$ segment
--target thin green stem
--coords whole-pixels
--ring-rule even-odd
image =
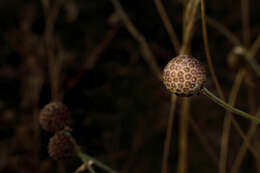
[[[82,161],[83,162],[87,165],[87,166],[89,169],[89,165],[91,162],[97,166],[110,173],[117,173],[116,171],[108,167],[108,166],[92,157],[84,153],[80,150],[77,150],[77,154]]]
[[[93,157],[88,155],[81,151],[80,147],[77,144],[75,140],[71,134],[70,131],[71,129],[68,127],[66,127],[64,131],[65,134],[71,137],[72,142],[73,140],[75,152],[77,155],[82,161],[86,166],[91,173],[95,173],[95,171],[92,167],[92,165],[95,165],[108,172],[109,173],[116,173],[118,172],[114,170],[109,167],[105,164],[101,162]]]
[[[96,173],[96,172],[92,166],[90,165],[88,165],[88,169],[90,173]]]
[[[255,121],[255,122],[260,124],[260,119],[252,115],[242,111],[238,109],[231,106],[219,98],[217,97],[206,88],[205,87],[202,89],[202,93],[208,97],[213,101],[224,108],[224,109],[228,110],[233,113],[241,116],[245,118],[249,119],[253,121]]]

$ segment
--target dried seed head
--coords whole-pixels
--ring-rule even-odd
[[[190,96],[199,92],[203,86],[204,83],[206,79],[206,73],[204,68],[200,62],[195,58],[191,56],[185,55],[180,55],[169,61],[169,62],[164,69],[163,74],[163,81],[167,89],[171,91],[173,93],[180,96]]]
[[[51,157],[56,160],[66,160],[72,158],[72,155],[73,157],[75,151],[74,150],[74,146],[72,138],[67,134],[63,131],[57,133],[51,138],[50,138],[48,146],[48,152],[50,156]]]
[[[58,102],[53,102],[46,105],[45,106],[40,112],[40,114],[39,121],[41,126],[44,130],[49,131],[55,132],[63,129],[70,124],[71,121],[70,112],[66,106],[66,105],[63,104]]]

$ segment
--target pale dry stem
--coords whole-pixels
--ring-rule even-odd
[[[219,164],[219,172],[221,173],[225,173],[226,171],[226,167],[228,151],[229,133],[231,125],[231,118],[232,114],[228,111],[227,110],[223,124],[223,129],[221,143],[220,159]],[[243,80],[245,74],[246,74],[244,70],[241,70],[237,75],[235,79],[234,84],[231,90],[229,98],[228,104],[232,106],[235,106],[235,103],[240,86]]]
[[[116,13],[119,15],[125,26],[132,36],[140,43],[141,47],[141,52],[144,56],[145,61],[146,61],[155,75],[161,80],[160,68],[159,67],[155,60],[155,58],[152,53],[145,38],[144,37],[136,28],[127,15],[123,10],[120,4],[117,0],[111,0],[116,9]],[[179,53],[188,53],[192,34],[194,30],[194,28],[195,18],[198,10],[199,0],[195,0],[197,1],[190,1],[186,4],[190,4],[190,6],[189,10],[185,9],[186,19],[186,23],[184,24],[183,33],[184,37],[182,47]],[[182,151],[180,155],[180,162],[182,163],[179,169],[182,172],[186,170],[187,166],[187,140],[184,139],[188,136],[184,137],[182,141],[184,141],[184,145],[183,146],[183,142],[180,147],[182,147]],[[201,142],[207,145],[208,145],[206,150],[209,151],[213,151],[213,150],[208,144],[205,139],[200,133],[198,126],[194,126],[194,122],[192,126],[192,128],[197,135],[201,137],[198,139],[203,141]],[[187,115],[188,109],[189,111],[188,101],[184,101],[183,104],[183,110],[187,110],[182,113]],[[182,133],[187,135],[187,130],[188,124],[187,126],[188,121],[184,120],[184,124],[183,128]],[[216,157],[213,152],[211,152],[212,157],[216,159]],[[173,100],[171,104],[172,106],[173,104]],[[166,145],[170,145],[169,141],[168,144]],[[197,127],[196,129],[194,128]]]
[[[213,79],[220,97],[221,97],[222,100],[224,100],[224,96],[216,77],[213,66],[211,60],[210,54],[208,46],[207,36],[206,29],[206,24],[205,9],[204,0],[201,0],[201,14],[202,22],[203,36],[206,54],[207,56],[207,60],[209,65],[210,71],[213,77]],[[223,132],[223,137],[222,146],[224,146],[224,147],[221,153],[221,157],[219,167],[219,171],[221,172],[225,172],[226,166],[225,166],[227,155],[227,141],[228,136],[229,136],[227,132],[229,131],[230,125],[230,120],[233,122],[236,128],[239,132],[243,132],[242,131],[240,127],[236,121],[232,116],[226,116],[224,121]],[[232,40],[236,41],[238,40],[234,37],[231,37]],[[240,134],[241,136],[241,133]]]
[[[174,49],[175,49],[176,52],[178,52],[180,48],[180,44],[178,39],[176,35],[176,33],[170,21],[170,19],[167,14],[165,9],[161,1],[162,0],[154,0],[157,10],[161,18],[166,29],[168,33]]]
[[[172,134],[172,130],[174,118],[174,113],[176,105],[177,100],[177,96],[174,94],[172,94],[171,97],[171,103],[169,113],[168,124],[167,129],[166,136],[164,144],[164,149],[163,153],[162,166],[161,173],[167,173],[168,171],[168,158],[170,151],[170,146]]]
[[[115,9],[118,13],[120,15],[121,19],[124,24],[126,28],[129,32],[140,44],[140,50],[144,58],[144,59],[151,69],[155,76],[161,80],[162,80],[161,71],[156,61],[156,57],[153,55],[151,50],[145,38],[137,29],[132,22],[123,9],[121,5],[118,0],[111,0],[112,4],[114,5]]]
[[[205,137],[202,133],[199,127],[195,121],[192,117],[189,117],[189,122],[192,129],[192,133],[193,131],[197,136],[199,139],[201,144],[205,149],[213,163],[217,168],[218,166],[218,160],[217,155],[211,146],[208,142]]]
[[[247,143],[249,143],[252,138],[255,134],[258,126],[256,123],[252,122],[246,135],[247,136],[247,140],[245,140],[241,146],[237,155],[235,158],[236,158],[232,165],[231,170],[230,172],[233,173],[239,172],[240,166],[242,162],[248,148],[249,148]],[[253,152],[251,153],[255,153],[255,157],[258,157],[258,161],[259,159],[258,153],[257,152]],[[260,115],[260,109],[258,110],[256,115],[259,117]]]
[[[223,25],[217,21],[212,18],[208,17],[207,16],[207,20],[208,24],[227,37],[228,40],[235,46],[239,48],[241,48],[243,57],[244,59],[252,69],[259,78],[260,76],[260,66],[256,60],[254,59],[253,58],[252,54],[250,54],[250,50],[249,52],[241,43],[238,38]],[[257,45],[256,43],[254,49],[254,52],[252,53],[256,53],[255,50],[257,50],[259,47],[260,37],[259,39],[260,34],[259,34],[255,42],[257,41]]]
[[[49,5],[50,4],[49,0],[41,0],[44,13],[45,20],[44,37],[46,52],[48,59],[48,66],[49,66],[48,70],[50,82],[52,99],[53,101],[61,100],[60,83],[60,70],[62,65],[58,59],[60,58],[55,57],[54,50],[53,51],[54,41],[54,36],[53,31],[56,20],[60,10],[64,2],[61,0],[55,1],[53,6],[51,9]]]
[[[183,20],[183,40],[180,52],[186,52],[187,54],[187,50],[189,50],[190,43],[191,41],[192,35],[194,32],[194,27],[196,19],[196,17],[198,13],[200,0],[190,0],[185,7],[185,10]]]
[[[204,45],[207,61],[209,68],[209,70],[213,79],[215,85],[219,96],[222,100],[225,100],[224,95],[221,88],[216,75],[212,61],[208,44],[207,32],[206,23],[205,7],[204,0],[201,0],[201,13],[202,27],[203,37]]]
[[[179,149],[178,147],[179,154],[177,170],[178,173],[185,173],[187,172],[188,162],[187,156],[188,150],[188,128],[189,114],[190,102],[190,98],[183,98],[182,100],[182,104],[180,116],[180,123],[179,121],[180,126],[179,133]]]
[[[177,171],[179,173],[186,173],[188,168],[188,161],[187,157],[188,153],[188,136],[189,115],[188,117],[190,106],[190,98],[183,98],[182,101],[180,119],[179,126],[180,124],[179,137],[179,153]],[[184,16],[183,31],[183,40],[181,48],[179,52],[179,54],[189,54],[190,50],[190,46],[192,37],[192,35],[194,32],[194,26],[196,21],[196,17],[198,10],[200,0],[190,0],[185,6]]]

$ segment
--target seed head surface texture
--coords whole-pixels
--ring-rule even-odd
[[[203,86],[206,80],[206,74],[205,69],[201,63],[195,58],[191,56],[187,55],[179,55],[170,60],[163,70],[163,82],[168,90],[172,93],[173,93],[180,96],[185,96],[187,97],[199,93]]]
[[[54,132],[64,129],[64,127],[69,126],[71,121],[70,111],[69,110],[65,104],[58,102],[52,102],[44,106],[40,112],[39,121],[41,126],[44,130]]]
[[[48,146],[48,152],[50,156],[51,157],[56,160],[66,160],[72,158],[72,157],[74,154],[74,145],[71,137],[63,132],[63,131],[57,133],[51,138],[50,139]]]

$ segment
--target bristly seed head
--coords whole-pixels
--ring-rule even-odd
[[[185,55],[179,55],[168,62],[168,63],[164,69],[163,74],[163,81],[166,87],[170,92],[180,96],[190,96],[200,92],[206,79],[206,74],[205,69],[201,63],[195,58],[191,56]]]
[[[48,152],[50,156],[51,157],[56,160],[66,160],[72,158],[75,152],[74,149],[74,145],[72,137],[67,134],[63,131],[56,133],[50,140],[48,146]]]
[[[47,131],[55,132],[63,129],[67,126],[69,126],[71,122],[71,118],[69,108],[68,110],[67,106],[62,103],[58,102],[52,102],[48,104],[40,111],[39,121],[42,128]]]

